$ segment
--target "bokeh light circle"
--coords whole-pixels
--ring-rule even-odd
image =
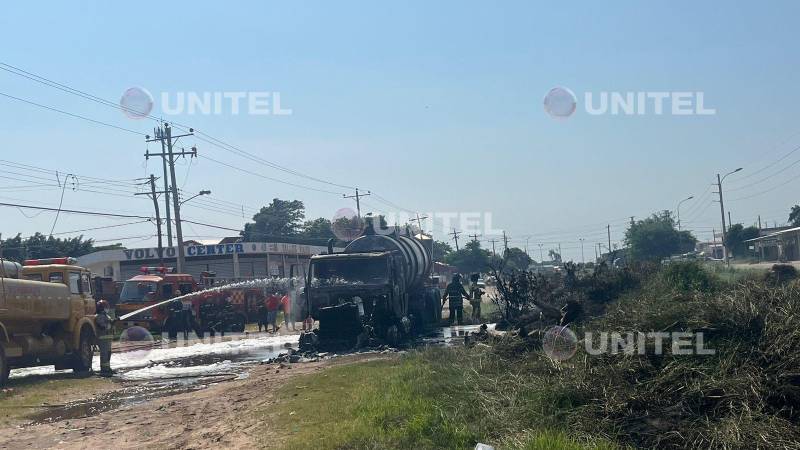
[[[124,114],[131,119],[141,119],[147,117],[153,109],[154,102],[152,96],[146,89],[138,87],[131,87],[124,92],[120,100],[120,105]]]
[[[570,117],[575,112],[577,103],[575,94],[570,89],[563,87],[555,87],[548,92],[544,98],[544,108],[547,113],[554,118],[563,119]]]

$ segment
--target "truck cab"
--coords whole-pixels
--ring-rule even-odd
[[[116,307],[115,313],[118,317],[150,305],[198,290],[198,285],[191,274],[176,274],[173,268],[161,267],[141,267],[141,274],[133,277],[123,283]],[[123,323],[124,326],[140,326],[154,331],[161,330],[168,316],[166,305],[143,312]]]
[[[362,305],[359,309],[362,314],[370,314],[379,301],[385,303],[399,293],[395,287],[399,285],[396,278],[397,274],[393,267],[394,262],[391,252],[380,252],[378,253],[363,253],[320,255],[312,257],[309,266],[309,279],[306,284],[306,292],[310,296],[311,316],[317,315],[320,308],[334,306],[354,300]]]
[[[91,273],[88,269],[75,265],[77,261],[73,258],[52,258],[48,259],[25,260],[20,274],[24,280],[64,284],[68,289],[74,306],[72,310],[76,317],[96,314],[95,301],[92,290]]]

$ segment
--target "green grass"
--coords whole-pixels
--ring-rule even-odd
[[[474,448],[478,441],[500,448],[539,449],[617,448],[607,444],[585,445],[563,433],[550,405],[551,397],[536,395],[548,389],[541,383],[522,383],[521,389],[510,389],[490,401],[486,398],[513,384],[517,375],[486,361],[485,370],[480,369],[481,359],[486,356],[482,352],[460,349],[433,349],[412,353],[400,358],[339,366],[315,374],[294,379],[280,390],[276,409],[257,411],[263,420],[274,423],[279,435],[272,433],[260,443],[265,447],[341,449],[372,448],[459,449]],[[562,406],[569,407],[570,402],[562,402]]]
[[[553,449],[560,450],[580,450],[589,448],[596,450],[607,450],[616,449],[617,447],[611,444],[601,442],[588,445],[581,444],[570,438],[565,433],[549,432],[541,432],[529,437],[523,444],[521,448],[524,450],[549,450]]]

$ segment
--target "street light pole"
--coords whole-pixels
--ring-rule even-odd
[[[717,173],[718,185],[718,191],[720,206],[722,222],[722,239],[723,259],[727,265],[728,263],[728,257],[726,245],[726,231],[725,212],[723,198],[722,182],[727,176],[742,170],[741,166],[735,170],[728,173],[721,177]]]
[[[677,218],[678,232],[679,230],[678,237],[678,252],[682,254],[682,237],[681,230],[680,211],[680,207],[683,202],[690,200],[694,198],[693,196],[690,196],[680,201],[677,206]]]
[[[181,201],[180,202],[181,205],[197,197],[205,195],[210,195],[212,191],[208,190],[202,190],[197,194],[196,194],[193,196]]]
[[[677,206],[677,220],[678,230],[681,231],[680,209],[681,203],[685,202],[694,198],[693,196],[690,196],[680,201]]]

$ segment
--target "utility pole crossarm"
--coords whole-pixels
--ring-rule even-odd
[[[355,194],[350,196],[343,194],[343,198],[353,198],[356,200],[357,210],[357,214],[359,218],[361,217],[360,208],[360,197],[363,197],[371,195],[371,192],[369,191],[365,194],[359,192],[358,188],[355,189]]]

